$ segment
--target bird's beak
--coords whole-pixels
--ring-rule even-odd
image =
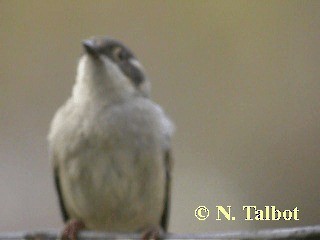
[[[87,53],[92,56],[96,56],[95,57],[99,55],[98,47],[96,43],[93,39],[87,39],[82,42],[84,48],[86,52]]]

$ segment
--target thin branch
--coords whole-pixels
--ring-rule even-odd
[[[293,240],[300,240],[304,239],[311,240],[320,240],[320,225],[316,225],[314,226],[300,227],[294,228],[276,229],[272,229],[256,231],[245,231],[221,233],[212,233],[190,234],[184,234],[166,233],[161,236],[162,239],[213,239],[217,240],[220,239],[227,240],[225,239],[234,240],[251,240],[255,239],[264,240],[278,240],[282,239]],[[26,232],[22,232],[0,233],[0,240],[55,240],[59,238],[60,232],[57,230],[50,230],[48,231]],[[109,233],[103,232],[83,231],[79,233],[79,240],[91,240],[114,239],[141,239],[141,234],[135,233]]]

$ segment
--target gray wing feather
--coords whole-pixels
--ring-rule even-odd
[[[57,166],[55,166],[54,169],[54,181],[56,189],[58,195],[58,199],[61,212],[64,222],[67,222],[69,219],[68,213],[67,213],[64,202],[61,188],[61,184],[59,174],[59,170]]]
[[[164,161],[166,172],[165,199],[165,203],[163,213],[161,219],[161,226],[164,231],[167,231],[168,227],[169,219],[170,206],[171,200],[171,175],[172,163],[171,154],[169,150],[166,150],[164,154]]]

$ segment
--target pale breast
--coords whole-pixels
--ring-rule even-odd
[[[120,106],[116,106],[109,110],[97,109],[91,117],[95,120],[92,125],[81,125],[84,129],[78,128],[73,131],[81,132],[82,140],[77,150],[66,154],[66,159],[62,160],[61,173],[62,190],[66,203],[66,207],[71,216],[83,219],[88,228],[100,230],[125,231],[134,231],[152,225],[158,225],[162,214],[164,201],[165,173],[163,158],[163,146],[167,145],[164,129],[168,128],[163,125],[165,115],[149,102],[145,104],[140,102],[136,104],[134,102]]]

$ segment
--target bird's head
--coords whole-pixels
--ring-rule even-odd
[[[148,80],[145,76],[144,69],[131,50],[117,40],[106,37],[102,37],[98,38],[93,38],[83,41],[84,53],[79,62],[76,82],[73,93],[74,97],[80,100],[96,98],[103,100],[115,100],[124,99],[135,95],[139,95],[148,97],[150,90],[150,84]]]

